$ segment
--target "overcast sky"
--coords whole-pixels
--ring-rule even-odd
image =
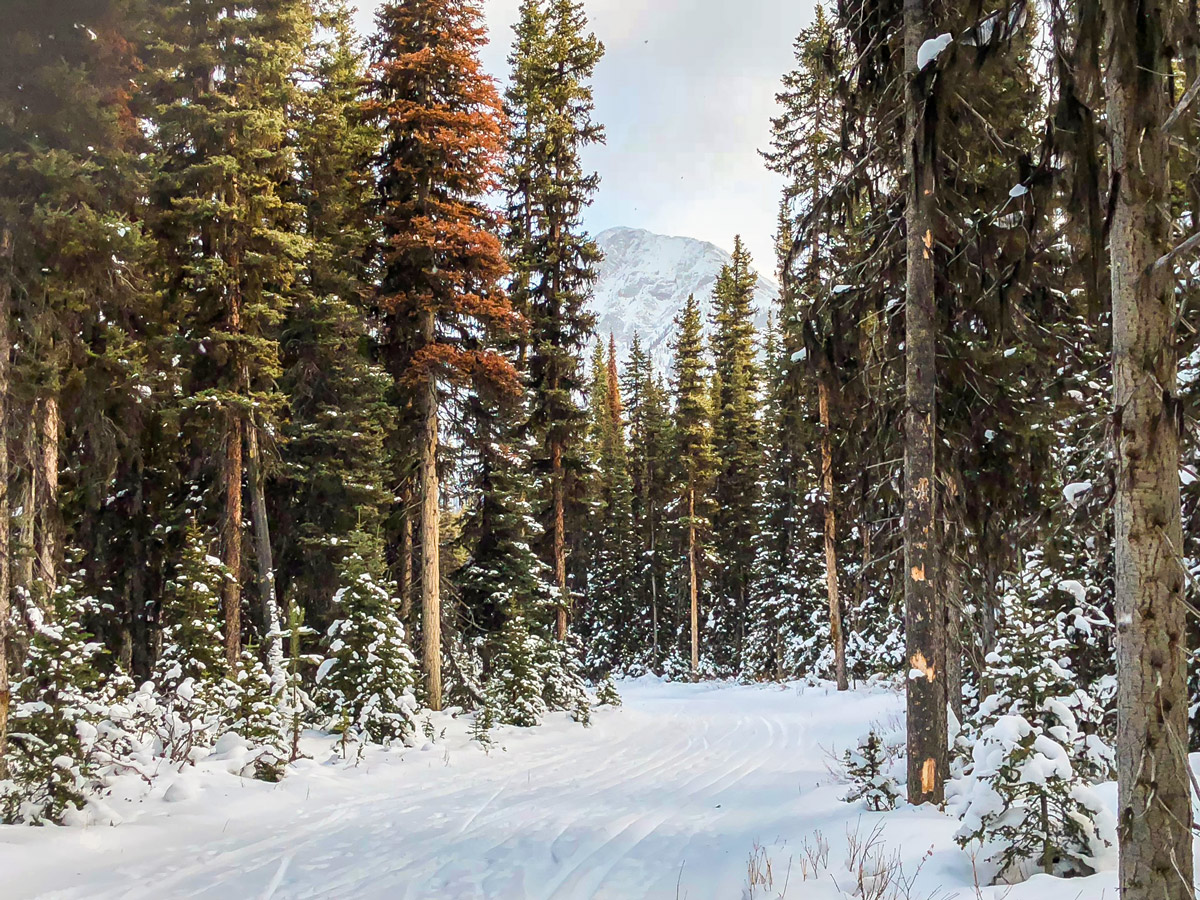
[[[735,234],[742,234],[764,274],[774,272],[772,241],[780,184],[778,178],[765,170],[757,151],[767,145],[779,79],[792,65],[792,40],[813,15],[814,0],[585,0],[592,28],[608,49],[595,78],[597,117],[607,127],[607,146],[593,149],[587,162],[601,174],[602,185],[586,220],[593,233],[617,225],[646,228],[659,233],[697,237],[730,249]],[[483,0],[492,41],[483,58],[488,71],[503,79],[519,0]],[[367,32],[377,0],[359,0],[361,27]]]

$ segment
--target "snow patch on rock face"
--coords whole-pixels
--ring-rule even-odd
[[[615,337],[619,359],[625,362],[635,332],[639,334],[643,348],[654,360],[656,371],[664,374],[670,361],[675,318],[683,308],[689,294],[695,294],[707,326],[712,304],[712,292],[722,267],[732,261],[730,254],[716,245],[692,238],[659,235],[642,229],[618,227],[601,232],[595,239],[605,258],[599,266],[592,307],[597,319],[596,332],[600,340],[607,342],[610,333]],[[779,295],[779,285],[760,274],[755,296],[755,326],[761,332],[765,330],[768,312]],[[774,265],[771,260],[754,260],[755,266],[760,273]]]

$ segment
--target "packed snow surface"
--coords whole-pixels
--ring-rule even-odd
[[[408,749],[368,751],[357,766],[341,761],[328,738],[309,737],[306,748],[312,756],[278,785],[245,781],[205,764],[162,778],[147,797],[132,783],[107,801],[122,825],[56,828],[0,827],[0,862],[6,899],[201,898],[408,900],[744,900],[781,897],[826,900],[851,896],[855,886],[846,864],[850,836],[865,838],[881,825],[877,840],[916,879],[911,897],[976,898],[971,857],[952,842],[958,822],[928,807],[877,814],[841,800],[847,789],[830,773],[831,752],[840,756],[871,725],[890,731],[903,727],[903,694],[883,686],[840,695],[827,686],[758,686],[669,684],[647,678],[621,684],[625,707],[598,709],[587,731],[561,714],[535,730],[499,729],[489,754],[467,739],[468,717],[433,716],[439,739]],[[1016,888],[982,888],[983,900],[1116,897],[1114,873],[1066,883],[1040,875]],[[751,871],[763,872],[769,862],[774,888],[749,884]],[[826,862],[815,867],[807,861],[826,844]]]

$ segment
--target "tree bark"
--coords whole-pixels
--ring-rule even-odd
[[[947,759],[946,696],[944,676],[944,616],[941,612],[935,515],[936,377],[936,320],[933,223],[935,207],[934,128],[929,84],[934,72],[918,70],[918,49],[932,33],[928,0],[904,0],[906,87],[906,146],[909,192],[906,208],[907,240],[906,344],[905,507],[905,621],[908,662],[907,699],[908,799],[914,804],[943,802]]]
[[[227,570],[222,599],[225,629],[224,633],[226,662],[231,670],[236,669],[241,651],[241,579],[242,557],[242,422],[240,414],[229,410],[226,414],[225,455],[222,475],[225,492],[225,503],[223,529],[224,564]]]
[[[47,607],[52,603],[57,587],[59,460],[59,442],[61,422],[57,397],[49,394],[38,405],[39,431],[39,445],[37,457],[37,500],[35,524],[36,562],[35,579],[40,586],[41,602]]]
[[[411,488],[406,487],[402,494],[403,509],[400,530],[399,588],[401,605],[400,615],[406,630],[406,634],[411,642],[413,630],[412,623],[414,577],[414,544]]]
[[[694,485],[689,488],[688,560],[689,574],[690,624],[691,648],[691,673],[693,678],[697,676],[699,664],[699,616],[697,554],[697,539],[695,519],[696,491]]]
[[[36,470],[37,445],[35,415],[24,416],[20,426],[18,460],[19,465],[16,504],[17,508],[15,532],[16,542],[15,555],[12,561],[12,583],[13,593],[21,607],[20,613],[28,616],[28,608],[34,601],[35,544]]]
[[[652,624],[652,663],[653,669],[657,674],[659,663],[659,642],[658,638],[659,626],[657,578],[656,531],[654,504],[651,500],[648,506],[648,517],[650,530],[649,539],[649,554]],[[651,490],[648,478],[644,480],[647,491]]]
[[[1110,242],[1113,313],[1114,433],[1117,470],[1114,500],[1118,692],[1118,807],[1120,892],[1123,900],[1192,900],[1193,872],[1187,729],[1186,637],[1179,476],[1179,451],[1182,414],[1178,397],[1175,283],[1170,268],[1154,271],[1151,265],[1171,248],[1169,151],[1161,126],[1171,107],[1169,76],[1174,67],[1166,48],[1167,3],[1163,0],[1106,0],[1106,92],[1113,188]]]
[[[559,641],[565,641],[568,633],[568,610],[569,602],[566,561],[565,520],[565,474],[563,460],[563,448],[560,441],[554,440],[551,450],[552,471],[553,517],[552,552],[556,583],[559,595],[559,603],[556,614],[556,633]]]
[[[943,565],[943,577],[945,585],[945,596],[943,607],[946,619],[946,659],[945,670],[946,690],[949,707],[960,725],[963,721],[961,612],[962,608],[961,574],[957,564],[946,560]]]
[[[839,691],[849,690],[846,668],[846,661],[838,578],[836,550],[836,511],[834,507],[834,484],[829,397],[829,390],[825,377],[820,377],[819,382],[819,412],[822,429],[821,449],[822,463],[822,482],[825,501],[824,520],[824,536],[826,567],[826,578],[830,617],[830,639],[834,651],[836,683]]]
[[[11,697],[9,674],[10,661],[9,656],[10,643],[9,626],[11,618],[10,591],[10,516],[8,492],[9,473],[7,435],[7,426],[9,407],[9,365],[11,346],[9,323],[11,300],[10,268],[13,251],[13,239],[11,231],[5,228],[0,231],[0,781],[7,777],[7,752],[8,722]]]
[[[440,511],[437,463],[438,443],[438,389],[431,374],[421,388],[421,423],[419,468],[421,509],[420,526],[422,635],[422,654],[426,677],[428,706],[436,712],[442,708],[440,567]],[[427,328],[432,332],[432,313]]]
[[[257,429],[254,421],[246,424],[247,471],[251,493],[251,510],[254,529],[254,537],[265,654],[273,689],[282,697],[286,683],[286,666],[282,644],[283,628],[277,594],[275,571],[265,496],[264,475]]]

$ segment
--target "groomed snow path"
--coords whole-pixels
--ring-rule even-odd
[[[647,679],[621,684],[625,708],[598,710],[590,730],[557,715],[537,730],[503,729],[490,755],[465,741],[465,725],[445,717],[446,741],[426,748],[375,754],[352,770],[317,756],[277,786],[242,781],[223,772],[197,776],[167,804],[161,786],[137,808],[114,805],[128,820],[116,827],[0,828],[0,866],[4,898],[229,898],[399,900],[726,900],[779,896],[790,864],[787,898],[838,897],[834,873],[801,883],[802,844],[820,830],[832,846],[833,873],[846,854],[846,830],[867,832],[882,820],[889,852],[898,848],[910,870],[935,846],[921,871],[922,892],[974,897],[969,860],[950,840],[957,823],[933,811],[904,809],[882,816],[839,801],[844,789],[827,772],[829,749],[845,750],[874,721],[896,726],[903,698],[880,688],[840,696],[827,688],[667,684]],[[772,861],[776,890],[747,893],[747,861],[757,843]]]

